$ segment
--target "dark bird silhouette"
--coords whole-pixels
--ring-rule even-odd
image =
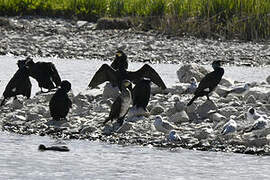
[[[57,70],[54,64],[50,62],[37,62],[35,63],[32,58],[28,57],[23,61],[29,68],[30,76],[34,78],[38,82],[38,86],[41,88],[41,92],[43,92],[42,88],[48,89],[48,91],[57,87],[60,86],[61,82],[61,79]]]
[[[111,107],[110,113],[108,118],[106,118],[103,124],[106,124],[110,119],[111,121],[111,122],[115,119],[117,119],[117,122],[121,125],[123,124],[123,120],[129,109],[129,107],[131,103],[131,93],[129,89],[127,88],[130,86],[131,82],[127,80],[123,80],[122,85],[122,89],[121,93],[116,99],[113,103]]]
[[[150,79],[146,78],[142,78],[135,86],[132,91],[132,94],[133,106],[136,106],[136,108],[140,108],[141,106],[145,111],[149,102],[151,90],[150,82],[151,83]]]
[[[72,107],[72,103],[67,94],[70,91],[71,87],[71,83],[65,80],[61,82],[60,87],[55,93],[52,97],[49,103],[49,107],[51,116],[53,119],[54,120],[59,120],[66,117],[68,113],[70,108]]]
[[[32,85],[30,81],[29,74],[29,67],[24,65],[24,64],[20,59],[17,63],[17,64],[19,68],[17,71],[8,83],[3,93],[3,96],[4,98],[1,103],[1,107],[5,103],[6,99],[13,97],[16,99],[17,97],[17,95],[22,95],[27,97],[27,99],[29,99],[31,95],[31,89]]]
[[[45,145],[41,144],[40,144],[38,149],[41,151],[51,150],[52,151],[68,152],[69,150],[67,146],[54,146],[46,147]]]
[[[143,77],[149,78],[151,81],[163,89],[166,89],[166,86],[161,78],[158,74],[152,67],[147,64],[146,63],[143,67],[136,71],[127,71],[128,66],[127,57],[122,51],[118,51],[116,57],[111,66],[107,65],[108,64],[103,64],[95,74],[90,82],[88,86],[90,88],[94,88],[99,85],[107,81],[109,81],[112,85],[113,86],[118,86],[120,90],[121,88],[121,84],[123,80],[127,79],[134,83],[135,84]],[[118,55],[121,54],[123,55]]]
[[[195,100],[199,97],[206,96],[208,100],[210,100],[209,95],[217,86],[221,80],[224,73],[224,69],[221,66],[221,62],[223,61],[214,61],[212,64],[214,71],[211,72],[205,75],[205,76],[200,82],[197,89],[196,89],[194,93],[194,97],[191,99],[187,105],[188,106],[192,104],[194,100]]]

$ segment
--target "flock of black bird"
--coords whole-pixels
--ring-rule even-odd
[[[157,72],[152,67],[147,64],[143,65],[138,71],[128,71],[128,63],[126,54],[121,50],[116,53],[115,58],[111,65],[103,64],[94,75],[88,86],[90,88],[94,88],[107,81],[111,83],[113,87],[118,87],[122,91],[112,104],[109,116],[104,122],[104,124],[110,120],[117,119],[117,122],[121,125],[125,116],[127,113],[131,103],[138,108],[142,107],[145,111],[150,98],[151,88],[150,83],[152,82],[162,89],[166,89],[167,87]],[[49,103],[49,106],[51,117],[55,120],[65,119],[72,105],[72,101],[68,98],[68,93],[71,89],[71,83],[66,80],[62,81],[54,64],[50,62],[34,62],[32,58],[28,57],[24,60],[19,60],[17,63],[18,67],[17,71],[8,83],[4,91],[1,106],[3,106],[8,98],[14,97],[15,100],[18,95],[23,95],[29,99],[31,94],[31,87],[32,87],[29,76],[33,78],[37,81],[42,93],[44,93],[43,88],[48,89],[48,92],[56,88],[58,88],[52,97]],[[194,94],[194,96],[187,105],[188,106],[192,104],[198,97],[206,96],[209,101],[209,94],[214,90],[221,80],[224,73],[224,69],[221,66],[222,61],[215,61],[212,63],[213,71],[205,75],[205,77],[200,82]],[[132,83],[136,85],[132,89]]]

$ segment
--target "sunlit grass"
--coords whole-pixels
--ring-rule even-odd
[[[208,37],[238,38],[248,40],[269,38],[270,34],[270,0],[0,0],[0,15],[36,15],[54,16],[77,17],[81,19],[91,20],[95,20],[101,17],[133,17],[141,19],[155,20],[155,25],[157,29],[167,32],[182,34],[187,33],[194,35]]]

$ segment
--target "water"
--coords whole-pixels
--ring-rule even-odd
[[[270,179],[270,174],[269,170],[270,164],[270,157],[263,157],[247,155],[228,153],[202,152],[182,149],[174,151],[170,150],[163,150],[147,147],[130,146],[124,147],[117,145],[113,145],[96,142],[82,141],[77,140],[73,141],[65,141],[66,145],[70,148],[70,152],[57,152],[49,151],[41,152],[37,150],[38,145],[42,143],[48,145],[54,144],[55,141],[46,137],[30,136],[23,136],[11,134],[1,133],[0,140],[0,179],[95,179],[189,179]]]
[[[270,157],[263,157],[239,154],[227,153],[203,152],[180,149],[175,151],[167,149],[159,149],[148,147],[129,146],[125,147],[116,145],[105,144],[100,142],[78,141],[65,141],[71,152],[41,152],[37,150],[39,144],[52,145],[56,141],[47,137],[31,136],[24,136],[0,132],[0,179],[137,179],[243,179],[270,179]],[[103,62],[97,61],[85,61],[59,60],[53,59],[63,79],[67,79],[71,81],[73,88],[75,94],[85,89],[94,73]],[[269,68],[226,67],[224,76],[239,81],[264,81],[269,74]],[[17,58],[4,56],[0,56],[0,65],[1,69],[0,76],[0,92],[3,92],[5,85],[17,69],[15,65]],[[181,65],[152,65],[159,72],[166,83],[170,86],[177,81],[176,71]],[[140,63],[132,63],[130,69],[135,70],[143,65]],[[37,83],[32,80],[33,88],[33,94],[38,91]],[[44,59],[49,62],[52,59]]]

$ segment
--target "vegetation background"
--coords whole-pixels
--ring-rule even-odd
[[[231,39],[235,38],[245,40],[267,40],[270,36],[270,0],[0,0],[0,16],[33,15],[73,18],[91,21],[96,21],[100,18],[118,18],[129,17],[134,25],[143,24],[143,29],[153,29],[161,31],[165,33],[171,33],[177,35],[183,35],[187,34],[199,37],[209,37]]]

